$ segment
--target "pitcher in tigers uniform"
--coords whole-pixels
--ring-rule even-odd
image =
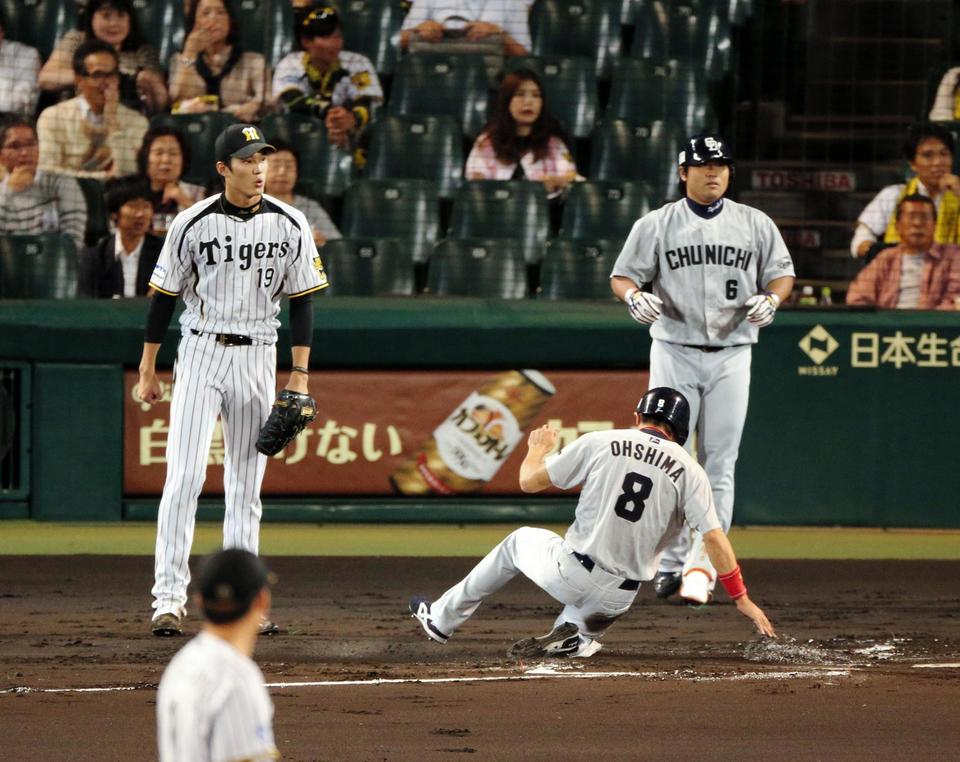
[[[161,391],[155,368],[156,357],[179,295],[187,306],[180,319],[181,337],[175,367],[167,450],[167,474],[158,515],[152,631],[158,636],[181,634],[190,573],[188,564],[198,498],[204,482],[209,448],[218,415],[223,427],[225,512],[223,546],[258,552],[261,508],[260,491],[267,460],[254,446],[275,397],[276,344],[281,295],[289,297],[293,369],[287,389],[308,394],[308,371],[312,324],[312,293],[328,285],[305,215],[292,207],[263,193],[270,147],[256,126],[237,124],[226,128],[216,141],[217,172],[223,177],[225,190],[179,213],[171,226],[149,285],[156,291],[149,309],[138,387],[139,398],[152,404],[160,399]],[[265,631],[276,629],[267,621]]]
[[[568,489],[582,484],[574,521],[563,538],[546,529],[524,527],[512,533],[493,550],[463,580],[434,601],[414,596],[409,608],[429,638],[443,644],[473,614],[483,600],[521,572],[564,606],[549,634],[516,642],[509,653],[514,657],[565,656],[588,657],[600,649],[599,639],[610,625],[630,608],[641,582],[653,578],[662,552],[687,524],[705,537],[705,550],[739,611],[752,620],[761,634],[771,636],[775,633],[763,611],[748,599],[736,558],[718,519],[706,473],[683,448],[689,425],[689,405],[683,395],[670,387],[648,390],[636,408],[635,428],[593,432],[581,436],[560,453],[547,456],[555,446],[560,433],[546,425],[530,433],[527,454],[520,468],[520,489],[535,493],[552,486]]]

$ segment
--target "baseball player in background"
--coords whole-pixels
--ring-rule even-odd
[[[547,425],[532,431],[528,439],[528,451],[520,469],[520,488],[531,494],[552,486],[567,489],[582,485],[574,520],[563,538],[546,529],[523,527],[510,534],[460,582],[434,601],[415,596],[408,607],[430,639],[444,644],[474,612],[481,602],[517,575],[522,573],[564,606],[549,634],[516,642],[508,654],[518,658],[549,656],[586,657],[598,652],[604,631],[630,608],[642,581],[653,578],[663,549],[688,525],[703,534],[705,552],[737,607],[766,637],[776,634],[765,614],[747,595],[736,557],[718,518],[706,473],[682,447],[688,435],[690,408],[682,393],[665,387],[650,389],[637,404],[634,428],[592,432],[584,435],[552,456],[560,433]]]
[[[271,599],[269,585],[273,578],[256,555],[240,549],[228,549],[207,558],[198,576],[196,601],[205,618],[202,631],[175,655],[162,676],[157,695],[157,728],[159,759],[163,762],[216,762],[232,760],[265,760],[278,758],[272,727],[274,709],[264,684],[263,674],[251,658],[261,621],[268,619]]]
[[[725,198],[733,170],[733,158],[725,142],[718,135],[702,134],[691,137],[679,155],[679,176],[685,197],[647,214],[635,223],[611,272],[613,294],[625,302],[633,319],[650,327],[650,387],[667,386],[681,391],[690,402],[691,418],[697,434],[697,456],[711,483],[718,516],[724,531],[730,531],[734,502],[734,472],[748,405],[752,345],[758,341],[759,328],[772,324],[778,306],[791,294],[795,273],[789,252],[774,222],[760,211]],[[677,592],[690,603],[705,604],[710,600],[718,573],[704,553],[702,535],[683,533],[663,555],[654,583],[655,593],[663,599]],[[640,290],[649,283],[652,291]]]
[[[167,473],[158,515],[152,633],[161,636],[181,634],[190,573],[188,564],[198,498],[204,483],[209,449],[218,415],[223,429],[225,511],[223,545],[258,552],[261,507],[260,490],[268,458],[254,449],[259,430],[269,414],[276,391],[276,343],[281,294],[289,296],[293,371],[286,389],[308,394],[308,370],[313,316],[311,294],[328,284],[307,220],[300,211],[263,193],[267,170],[267,154],[273,150],[256,125],[236,124],[227,127],[215,140],[216,166],[225,190],[194,205],[174,218],[150,281],[155,292],[149,308],[138,386],[139,399],[155,404],[162,396],[156,373],[156,357],[179,295],[183,296],[186,307],[180,319],[181,335],[175,366],[167,450]],[[264,633],[277,631],[272,622],[264,621]]]

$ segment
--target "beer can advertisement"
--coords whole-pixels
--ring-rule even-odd
[[[516,369],[465,371],[312,371],[309,389],[319,408],[316,420],[292,443],[268,462],[263,491],[265,496],[410,495],[427,497],[474,494],[519,495],[518,475],[530,430],[548,423],[559,430],[561,448],[587,432],[633,425],[633,408],[647,388],[647,371],[563,370]],[[161,495],[166,472],[166,449],[173,384],[171,372],[160,373],[163,397],[151,406],[136,398],[137,372],[125,372],[124,491],[127,496]],[[218,420],[210,446],[204,495],[223,494],[223,432]],[[287,382],[286,372],[278,373],[278,389]]]

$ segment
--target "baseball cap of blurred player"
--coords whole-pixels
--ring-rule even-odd
[[[299,35],[307,38],[328,36],[332,34],[340,27],[339,16],[335,8],[328,6],[319,6],[311,9],[301,20],[298,29]]]
[[[217,161],[228,163],[231,158],[245,158],[251,156],[259,151],[274,152],[275,148],[267,143],[260,128],[254,125],[240,123],[231,125],[222,131],[215,141],[215,157]]]
[[[270,572],[259,557],[248,551],[232,547],[210,555],[203,562],[198,576],[197,587],[205,617],[214,624],[225,624],[241,618],[247,613],[252,602],[264,587],[276,583],[276,576]]]

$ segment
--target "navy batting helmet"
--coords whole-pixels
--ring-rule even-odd
[[[700,166],[712,162],[721,162],[730,165],[734,163],[733,157],[725,141],[718,134],[704,133],[690,137],[684,148],[680,152],[678,158],[678,166],[686,167],[691,166]]]
[[[677,443],[683,446],[687,440],[689,429],[690,410],[688,401],[683,394],[676,390],[668,387],[658,387],[648,391],[641,399],[635,411],[640,415],[660,420],[669,424],[675,434]]]

